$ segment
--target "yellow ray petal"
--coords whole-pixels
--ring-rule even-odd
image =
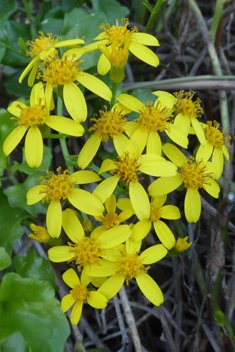
[[[72,306],[76,301],[72,296],[73,295],[69,294],[65,296],[64,296],[61,301],[61,308],[63,313],[67,312]]]
[[[82,75],[78,75],[76,78],[78,82],[91,91],[95,94],[101,97],[106,100],[110,101],[112,98],[112,93],[108,86],[102,81],[94,76],[85,72],[82,72]]]
[[[174,123],[181,131],[187,135],[189,134],[190,124],[190,119],[187,115],[180,113],[175,117]]]
[[[35,65],[38,63],[38,64],[40,63],[40,59],[39,57],[35,57],[27,66],[22,73],[19,78],[19,83],[22,83],[23,80],[28,73],[33,67]]]
[[[212,197],[217,198],[218,198],[220,192],[220,188],[218,184],[212,179],[210,180],[209,180],[208,184],[206,184],[204,185],[206,192],[210,194]]]
[[[43,186],[41,185],[39,185],[32,188],[28,191],[26,196],[27,198],[27,205],[31,205],[36,203],[40,201],[45,197],[45,193],[41,193]]]
[[[93,286],[98,287],[100,287],[107,279],[106,277],[100,278],[98,278],[90,277],[90,280]]]
[[[116,246],[111,248],[105,249],[105,251],[101,256],[103,259],[114,262],[120,261],[122,257],[122,254],[120,253],[125,253],[126,247],[126,245],[124,244],[120,244]],[[127,241],[129,240],[128,238]]]
[[[183,153],[175,146],[169,143],[166,143],[163,147],[163,151],[172,162],[179,167],[181,167],[187,160],[187,159]]]
[[[181,216],[179,209],[179,208],[173,205],[166,205],[161,208],[161,218],[175,220],[175,219],[179,219]]]
[[[113,177],[108,178],[100,183],[95,189],[93,192],[94,197],[95,196],[103,203],[105,202],[107,198],[111,196],[115,189],[119,180],[119,177],[115,176],[111,176]]]
[[[43,157],[43,141],[41,132],[37,126],[32,126],[28,131],[26,135],[25,144],[25,152],[26,160],[28,164],[31,168],[38,167],[41,165]]]
[[[138,182],[137,182],[133,184],[130,184],[129,191],[131,203],[138,219],[141,220],[148,219],[150,215],[150,203],[146,192],[142,185]]]
[[[64,271],[64,274],[62,276],[63,280],[70,288],[74,288],[75,286],[80,284],[80,281],[78,276],[73,268],[68,269],[65,273]]]
[[[140,221],[136,224],[133,226],[132,233],[131,238],[130,236],[131,241],[135,242],[139,242],[146,237],[149,232],[151,228],[151,221],[147,220],[143,220],[141,221]]]
[[[51,202],[49,205],[47,212],[46,218],[47,228],[49,235],[53,238],[57,238],[60,236],[62,224],[62,210],[60,202]]]
[[[150,247],[143,252],[142,253],[139,257],[139,258],[142,262],[142,264],[147,265],[155,263],[163,258],[167,255],[168,251],[162,244],[158,244]]]
[[[115,262],[109,261],[102,259],[100,260],[99,261],[99,265],[95,264],[92,264],[88,266],[85,266],[84,269],[85,273],[89,276],[96,277],[105,277],[113,275],[117,270],[117,266],[116,266]]]
[[[107,298],[101,293],[97,291],[90,291],[88,295],[87,300],[88,304],[94,308],[101,309],[107,306],[107,302],[108,302]]]
[[[157,284],[150,276],[145,273],[141,273],[137,276],[136,280],[139,287],[142,292],[147,298],[150,302],[157,306],[158,306],[163,303],[164,299],[162,292]]]
[[[115,296],[118,292],[122,286],[124,282],[124,277],[123,277],[119,275],[114,275],[116,276],[112,276],[103,283],[98,290],[98,292],[102,293],[107,299],[108,300],[109,300]]]
[[[77,122],[68,118],[66,118],[59,116],[49,116],[46,122],[47,125],[51,128],[59,132],[73,136],[79,137],[84,135],[84,129],[81,124]]]
[[[158,237],[164,246],[168,249],[170,249],[175,246],[175,238],[172,232],[166,224],[160,220],[156,220],[158,221],[154,221],[153,224],[155,231]]]
[[[106,227],[104,226],[100,226],[96,228],[95,228],[90,235],[90,238],[94,240],[96,240],[100,235],[106,231]]]
[[[116,198],[113,193],[109,198],[108,197],[105,203],[105,206],[108,213],[115,213],[116,207]]]
[[[158,177],[163,176],[161,177],[170,176],[175,176],[177,172],[177,166],[172,163],[173,162],[162,160],[148,160],[146,161],[141,161],[141,166],[140,164],[139,170],[146,174],[151,175],[149,176],[154,176]]]
[[[80,89],[77,85],[70,81],[65,83],[63,92],[65,105],[69,113],[73,119],[77,122],[81,122],[86,120],[87,116],[87,105],[84,97]]]
[[[202,158],[204,162],[205,162],[210,159],[211,156],[213,151],[213,145],[207,140],[206,139],[205,146],[200,145],[197,152],[196,157],[196,161],[201,161]]]
[[[123,155],[125,151],[130,153],[130,156],[138,154],[137,153],[137,152],[134,145],[131,142],[125,135],[122,134],[117,137],[119,138],[116,138],[113,140],[114,146],[119,156]]]
[[[159,134],[155,131],[151,131],[149,134],[147,142],[147,154],[154,154],[161,155],[162,144],[161,141]]]
[[[145,45],[154,46],[158,46],[160,45],[157,39],[152,35],[146,33],[142,33],[138,32],[137,34],[136,32],[132,40],[136,41],[141,44]]]
[[[53,46],[54,48],[67,47],[71,47],[73,45],[84,44],[85,42],[84,40],[80,39],[68,39],[70,40],[66,40],[59,42],[55,43]]]
[[[74,306],[72,310],[71,317],[71,322],[73,325],[77,325],[80,319],[82,311],[83,305],[83,301],[77,301]]]
[[[219,148],[214,148],[214,151],[212,155],[212,163],[214,164],[216,171],[213,176],[213,178],[217,180],[218,179],[220,178],[223,172],[224,162],[224,156],[222,150]]]
[[[106,75],[109,71],[111,67],[111,65],[109,61],[103,53],[102,53],[99,59],[97,66],[97,70],[100,75]]]
[[[29,75],[28,80],[28,86],[31,87],[34,85],[35,80],[37,73],[41,60],[38,60],[33,67]]]
[[[204,130],[203,129],[199,121],[195,118],[191,118],[191,123],[194,129],[200,143],[200,144],[204,146],[206,141],[205,136]]]
[[[74,255],[75,254],[71,253],[71,247],[69,246],[57,246],[50,248],[48,251],[48,255],[49,259],[53,262],[61,262],[68,261],[72,259],[73,259]]]
[[[130,254],[137,253],[139,253],[140,249],[141,249],[142,241],[136,242],[133,241],[129,238],[126,242],[126,252]]]
[[[171,177],[162,177],[156,180],[149,186],[148,191],[149,192],[151,196],[155,196],[167,194],[171,192],[177,188],[182,184],[183,180],[183,178],[181,174],[179,173],[176,174],[178,175]]]
[[[123,211],[119,214],[118,218],[120,222],[122,222],[128,219],[134,214],[134,210],[132,209],[127,209]]]
[[[75,243],[76,243],[84,237],[84,230],[79,220],[73,210],[69,209],[66,209],[66,210],[62,212],[62,225],[68,237]]]
[[[56,107],[54,105],[53,94],[53,89],[52,85],[48,82],[46,85],[45,91],[46,107],[48,111],[52,110]]]
[[[187,192],[185,198],[184,207],[185,215],[188,222],[194,222],[194,223],[198,221],[201,213],[201,201],[199,193],[196,189],[190,188],[186,190],[188,191]]]
[[[154,204],[158,207],[162,207],[165,202],[167,198],[167,196],[168,195],[164,194],[159,196],[154,196]]]
[[[144,104],[138,99],[130,95],[126,94],[120,94],[117,98],[118,101],[123,105],[128,108],[132,111],[138,112],[143,108]]]
[[[117,207],[122,210],[126,210],[131,209],[134,211],[133,207],[132,206],[131,202],[129,198],[119,198],[117,203]]]
[[[131,142],[134,146],[138,154],[142,154],[143,151],[147,143],[148,136],[148,132],[145,130],[142,131],[141,128],[138,128],[133,134],[130,139]]]
[[[74,207],[87,214],[95,216],[102,215],[104,211],[104,206],[96,196],[88,192],[81,189],[74,189],[70,197],[68,198],[71,203]]]
[[[222,146],[222,151],[224,155],[228,162],[229,164],[229,154],[227,149],[225,145]]]
[[[172,124],[168,124],[169,128],[169,130],[165,130],[166,133],[170,139],[176,143],[184,148],[188,149],[188,144],[189,142],[187,137],[185,133],[180,130],[176,125]]]
[[[3,146],[3,150],[6,156],[8,156],[16,147],[24,136],[27,130],[27,127],[23,126],[22,127],[18,127],[13,130],[8,136],[5,140]]]
[[[101,167],[98,174],[102,174],[102,173],[116,169],[118,167],[114,164],[113,160],[109,159],[105,159],[102,163]]]
[[[137,42],[133,41],[131,41],[130,44],[129,49],[132,53],[134,55],[140,59],[141,60],[152,66],[157,67],[159,64],[159,60],[157,56],[153,51],[141,44]]]
[[[26,108],[28,107],[24,104],[18,101],[14,101],[7,109],[9,113],[10,112],[13,115],[17,117],[20,117],[21,113],[24,108]]]
[[[125,133],[129,136],[127,137],[131,137],[134,132],[139,128],[139,124],[135,122],[127,122],[125,125]]]
[[[39,83],[34,85],[31,91],[30,98],[30,106],[37,105],[35,104],[45,105],[45,96],[44,87],[42,83],[42,82]]]
[[[71,176],[71,180],[77,184],[86,184],[100,181],[101,179],[95,172],[91,171],[83,170],[79,170],[81,171],[74,172]]]
[[[130,225],[119,225],[119,226],[112,228],[106,231],[99,236],[98,241],[100,242],[99,247],[100,248],[111,248],[116,246],[124,242],[130,237],[132,232],[129,226]]]
[[[78,159],[78,166],[83,169],[86,168],[93,159],[97,152],[100,146],[101,142],[101,138],[96,134],[95,134],[91,136],[84,145],[79,154]]]

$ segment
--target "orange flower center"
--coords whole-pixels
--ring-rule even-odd
[[[122,252],[122,257],[120,261],[117,263],[118,267],[118,269],[115,274],[120,274],[124,276],[125,280],[128,285],[130,279],[137,277],[139,273],[146,272],[149,268],[150,267],[145,267],[140,260],[138,255],[134,253],[134,254],[125,253],[124,255]]]
[[[78,301],[82,301],[86,300],[88,296],[88,292],[87,287],[86,285],[81,283],[80,285],[76,285],[71,291],[70,289],[70,293],[75,300]]]
[[[120,110],[119,112],[115,109],[115,107],[113,111],[107,111],[107,107],[105,105],[105,111],[99,111],[100,115],[100,118],[96,119],[95,117],[90,119],[90,121],[94,121],[95,122],[94,126],[89,129],[90,131],[94,130],[98,135],[102,139],[107,141],[109,137],[114,138],[121,134],[124,130],[124,126],[126,122],[125,114],[124,116]]]
[[[119,161],[113,161],[113,163],[118,167],[110,172],[113,174],[115,174],[128,184],[132,181],[132,182],[136,182],[138,181],[138,177],[137,173],[139,169],[140,164],[138,162],[139,156],[130,159],[129,152],[125,152],[123,156],[118,156]]]
[[[99,248],[98,243],[91,239],[87,237],[84,237],[75,244],[68,243],[70,247],[71,246],[70,252],[74,254],[74,258],[70,260],[73,261],[75,260],[77,265],[78,265],[78,270],[81,270],[81,266],[89,265],[94,264],[98,264],[99,263],[100,255],[104,254],[105,250]]]
[[[212,121],[207,121],[207,125],[208,125],[205,129],[205,136],[208,141],[215,147],[219,148],[223,148],[221,147],[225,144],[227,144],[229,148],[230,147],[229,140],[231,140],[231,136],[225,137],[224,138],[224,134],[228,132],[223,130],[222,132],[218,129],[220,124],[216,121],[213,121],[213,125],[215,126],[212,126]]]
[[[200,104],[201,100],[197,97],[196,101],[192,101],[193,95],[194,97],[195,92],[185,92],[183,89],[182,91],[173,93],[173,94],[178,100],[176,104],[178,109],[180,113],[184,114],[191,118],[195,118],[199,117],[199,119],[204,112]]]
[[[45,37],[43,33],[39,31],[39,32],[41,36],[34,41],[36,42],[31,41],[27,41],[26,45],[31,46],[31,50],[27,52],[27,56],[28,55],[32,58],[33,58],[39,55],[42,51],[50,49],[56,43],[57,43],[60,38],[56,35],[57,38],[55,39],[51,33],[47,33],[48,37]]]
[[[118,20],[116,20],[116,27],[114,24],[111,28],[110,24],[103,24],[99,27],[105,31],[104,35],[104,39],[107,39],[108,41],[107,45],[114,44],[119,47],[123,47],[126,40],[130,40],[133,36],[134,32],[138,32],[138,30],[135,26],[133,29],[129,30],[128,31],[127,27],[129,23],[128,19],[124,19],[123,22],[123,26],[119,26]]]
[[[192,156],[191,158],[187,160],[183,166],[182,165],[181,170],[183,177],[184,184],[186,188],[192,188],[196,189],[203,188],[205,184],[211,184],[209,182],[211,178],[211,173],[206,172],[207,168],[205,164],[202,161],[198,162],[194,162],[194,158]]]
[[[171,115],[166,116],[168,110],[165,106],[161,106],[160,102],[154,107],[151,105],[154,104],[150,101],[148,101],[146,106],[143,107],[143,108],[140,112],[139,118],[134,121],[137,121],[141,127],[142,130],[146,130],[148,132],[154,131],[158,131],[162,132],[168,129],[169,129],[169,123],[167,122],[170,118]]]
[[[58,175],[55,175],[54,173],[47,171],[47,177],[41,177],[41,185],[43,185],[42,189],[40,193],[45,193],[45,197],[42,201],[54,202],[58,202],[62,199],[67,199],[71,194],[74,188],[74,183],[71,179],[71,175],[70,175],[68,170],[65,170],[61,175],[60,171],[61,167],[57,168]]]
[[[45,123],[48,116],[48,113],[45,107],[45,106],[39,104],[31,107],[27,107],[23,108],[19,105],[18,106],[21,110],[21,112],[19,118],[13,117],[10,119],[17,120],[18,120],[19,125],[22,126],[29,127],[34,126],[41,125]]]
[[[113,227],[118,226],[120,222],[118,216],[118,214],[116,213],[107,213],[103,218],[102,222],[103,224],[106,228],[107,229],[109,229]]]

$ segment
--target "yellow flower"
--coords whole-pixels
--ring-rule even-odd
[[[16,117],[10,118],[18,121],[19,126],[12,131],[5,141],[3,146],[3,150],[6,155],[9,155],[16,147],[27,132],[25,142],[25,147],[26,161],[30,167],[40,167],[43,157],[43,137],[40,128],[46,125],[55,130],[60,132],[74,136],[82,136],[84,132],[84,128],[79,123],[67,118],[59,116],[50,116],[49,113],[48,103],[45,98],[44,88],[42,83],[37,83],[32,89],[30,97],[30,107],[18,101],[14,101],[8,109],[9,112]]]
[[[174,120],[174,125],[178,127],[183,132],[188,136],[190,129],[191,124],[198,139],[202,145],[205,145],[205,137],[203,129],[200,123],[197,119],[201,117],[204,112],[200,104],[202,102],[198,97],[195,102],[192,100],[195,92],[185,92],[183,89],[182,91],[173,93],[173,95],[169,93],[162,91],[156,91],[151,93],[163,99],[165,105],[168,106],[168,105],[172,106],[172,103],[176,105],[177,109],[176,116]]]
[[[148,197],[144,198],[142,202],[139,202],[138,206],[135,210],[137,216],[140,221],[133,226],[132,233],[130,240],[137,242],[141,241],[149,232],[153,223],[153,225],[156,234],[162,243],[168,250],[175,246],[175,238],[172,232],[168,226],[160,219],[169,219],[173,220],[178,219],[181,217],[179,209],[173,205],[167,205],[163,206],[167,198],[166,194],[161,196],[156,196],[152,199],[150,204]]]
[[[187,240],[188,240],[188,236],[184,238],[182,238],[178,237],[177,241],[175,243],[174,247],[173,247],[169,250],[168,255],[172,257],[176,257],[179,254],[191,247],[192,243],[193,242],[188,243]]]
[[[34,204],[40,201],[45,202],[45,200],[50,203],[47,211],[46,222],[48,231],[51,237],[58,238],[60,235],[62,223],[62,210],[60,202],[62,200],[68,200],[77,209],[91,215],[100,215],[104,210],[103,204],[93,194],[81,189],[75,188],[75,184],[85,184],[99,181],[100,177],[96,174],[90,171],[78,171],[70,175],[67,169],[62,173],[60,173],[60,166],[57,170],[58,176],[51,172],[47,171],[47,177],[41,177],[42,180],[40,185],[34,187],[27,192],[27,204],[30,205]]]
[[[85,236],[83,227],[72,209],[66,209],[62,214],[62,224],[65,231],[68,236],[74,243],[72,244],[68,242],[68,246],[58,246],[50,248],[48,252],[49,259],[54,262],[75,261],[79,271],[83,267],[85,269],[93,264],[99,265],[101,258],[106,258],[109,260],[113,260],[110,256],[110,249],[119,245],[130,237],[131,231],[128,225],[122,225],[118,227],[118,231],[112,228],[98,235],[92,232],[89,238]]]
[[[102,141],[108,141],[110,137],[113,141],[115,146],[115,142],[119,139],[121,134],[125,131],[125,127],[127,123],[125,116],[122,110],[121,110],[116,106],[113,107],[111,111],[107,111],[107,107],[105,105],[105,111],[99,111],[100,115],[100,118],[93,118],[89,120],[95,122],[94,126],[89,129],[91,131],[96,131],[87,141],[84,145],[79,154],[78,159],[78,166],[83,169],[86,168],[93,159],[97,152],[99,148]]]
[[[90,279],[86,276],[84,272],[82,272],[81,277],[81,281],[74,270],[70,267],[62,276],[64,281],[71,289],[69,294],[62,298],[61,303],[61,308],[64,313],[70,308],[74,305],[71,315],[71,322],[73,325],[77,325],[80,319],[82,311],[84,301],[87,301],[90,306],[97,309],[101,309],[106,307],[108,301],[106,297],[101,293],[97,291],[91,290],[87,287],[90,283]]]
[[[39,31],[40,37],[35,40],[35,42],[29,41],[25,44],[31,46],[31,50],[26,53],[31,57],[32,61],[28,65],[22,73],[19,79],[19,83],[21,83],[25,77],[29,72],[32,68],[32,70],[28,79],[28,85],[31,87],[34,83],[36,74],[41,61],[45,59],[46,56],[51,54],[56,48],[65,47],[71,47],[78,44],[84,44],[84,40],[79,39],[75,39],[58,42],[60,38],[56,35],[53,37],[52,33],[48,33],[48,38],[43,33]]]
[[[122,94],[117,97],[117,101],[132,111],[139,113],[138,119],[127,123],[127,133],[130,137],[131,142],[136,144],[138,153],[141,153],[147,145],[147,154],[156,154],[161,155],[162,143],[158,132],[164,132],[176,143],[185,148],[188,146],[188,139],[184,132],[182,132],[180,128],[169,122],[169,120],[172,116],[172,112],[174,111],[174,107],[173,103],[169,106],[164,105],[164,102],[161,97],[156,100],[152,107],[152,102],[148,101],[146,105],[136,98],[126,94]]]
[[[179,167],[179,171],[176,176],[170,177],[162,177],[154,181],[148,188],[149,193],[154,197],[158,195],[167,194],[178,188],[183,182],[187,190],[184,205],[185,216],[188,222],[197,222],[200,216],[201,210],[201,201],[198,189],[202,188],[214,198],[218,198],[220,187],[213,179],[215,168],[213,164],[208,161],[204,162],[203,160],[194,162],[193,158],[187,159],[182,152],[173,145],[167,142],[163,147],[163,150],[167,157]]]
[[[87,117],[87,107],[85,99],[79,87],[73,82],[75,81],[79,82],[83,86],[104,99],[110,101],[112,97],[112,92],[106,84],[94,76],[83,71],[80,65],[83,61],[76,62],[72,53],[65,52],[62,59],[60,59],[57,53],[54,55],[50,55],[46,57],[43,63],[45,70],[41,70],[37,76],[40,77],[46,82],[46,93],[48,101],[52,101],[53,91],[53,87],[63,86],[63,96],[65,105],[69,113],[74,120],[80,122],[85,121]]]
[[[30,227],[34,233],[35,234],[29,234],[28,236],[33,239],[41,243],[47,243],[51,238],[51,237],[48,232],[44,227],[38,226],[34,224],[31,224]]]
[[[159,306],[164,300],[162,292],[157,284],[147,273],[149,267],[144,265],[155,263],[165,257],[168,251],[162,244],[154,245],[147,249],[139,255],[137,254],[139,250],[133,250],[133,246],[128,244],[129,240],[128,239],[126,246],[120,251],[116,251],[116,261],[101,260],[99,265],[93,264],[85,269],[85,273],[89,276],[98,277],[110,276],[100,287],[97,291],[104,295],[109,300],[117,293],[122,286],[125,280],[126,280],[127,285],[132,278],[135,278],[140,289],[150,302],[157,306]]]
[[[207,125],[202,123],[204,130],[206,141],[205,145],[200,145],[196,155],[196,160],[199,161],[203,158],[204,162],[205,161],[209,160],[212,155],[212,162],[215,166],[216,170],[214,177],[214,179],[219,179],[222,174],[224,165],[224,156],[229,163],[229,154],[226,148],[226,144],[230,148],[229,140],[231,140],[231,136],[225,137],[223,135],[229,131],[222,131],[222,132],[218,129],[220,124],[218,122],[214,121],[212,126],[212,121],[207,121]]]

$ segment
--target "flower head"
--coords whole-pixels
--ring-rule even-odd
[[[179,254],[191,247],[192,243],[193,242],[187,242],[188,238],[188,236],[184,238],[182,238],[178,237],[177,242],[176,240],[175,246],[170,249],[168,253],[169,256],[175,257]]]
[[[34,224],[30,224],[30,227],[34,233],[35,234],[29,234],[28,236],[33,239],[41,243],[47,243],[51,238],[51,237],[48,232],[44,227],[38,226]]]

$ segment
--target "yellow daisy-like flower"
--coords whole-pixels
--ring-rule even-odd
[[[174,125],[181,129],[181,131],[188,135],[190,130],[190,126],[192,126],[201,144],[205,146],[205,137],[203,129],[200,123],[197,119],[201,117],[204,112],[200,104],[201,100],[198,98],[194,101],[192,100],[195,92],[185,92],[183,89],[182,91],[173,93],[173,95],[169,93],[162,91],[156,91],[152,93],[157,96],[163,98],[164,104],[172,106],[172,103],[177,107],[176,116],[174,120]]]
[[[93,231],[89,237],[85,236],[83,227],[72,209],[66,209],[62,214],[62,224],[65,231],[68,236],[74,243],[68,243],[68,246],[58,246],[50,248],[48,252],[49,259],[54,262],[74,261],[78,267],[79,271],[83,266],[85,270],[88,266],[88,268],[92,265],[98,265],[102,257],[111,261],[110,253],[110,249],[119,245],[128,239],[131,234],[131,228],[127,225],[122,225],[117,228],[111,228],[97,236]]]
[[[35,234],[30,234],[27,236],[41,243],[47,243],[50,239],[51,241],[51,237],[48,232],[44,227],[38,226],[32,223],[31,225],[30,223],[30,227],[34,233]]]
[[[78,44],[84,44],[84,40],[79,39],[75,39],[63,41],[58,41],[61,39],[57,35],[53,36],[51,33],[47,33],[48,37],[47,37],[41,32],[39,32],[40,38],[35,39],[35,42],[29,41],[25,44],[31,46],[31,50],[26,53],[31,57],[32,61],[28,65],[22,73],[19,79],[19,83],[21,83],[25,77],[29,72],[32,69],[28,79],[28,84],[30,87],[33,86],[38,68],[40,64],[41,60],[44,60],[46,56],[51,54],[56,48],[65,47],[71,47]]]
[[[133,122],[127,122],[127,132],[130,137],[131,142],[135,144],[138,148],[138,153],[141,153],[147,145],[147,154],[156,154],[161,155],[161,151],[162,145],[159,133],[164,131],[174,142],[185,148],[188,146],[188,139],[186,135],[180,128],[169,122],[169,119],[173,116],[172,113],[174,110],[174,104],[166,106],[161,97],[156,100],[152,107],[152,102],[147,102],[146,105],[136,98],[126,94],[122,94],[117,97],[117,99],[120,103],[132,111],[139,113],[139,118]]]
[[[178,219],[181,217],[179,209],[175,206],[171,205],[167,205],[163,206],[167,198],[166,194],[161,196],[155,196],[149,203],[148,197],[143,198],[143,202],[139,202],[138,209],[136,206],[136,215],[140,221],[133,226],[132,230],[132,234],[130,240],[137,242],[141,241],[150,231],[152,224],[156,234],[162,243],[168,250],[175,246],[175,238],[172,232],[169,228],[160,218],[173,220]]]
[[[113,193],[117,184],[121,180],[129,189],[129,193],[132,205],[136,213],[138,212],[139,204],[144,202],[147,195],[143,187],[138,180],[138,172],[142,172],[148,175],[155,176],[159,176],[176,175],[177,169],[176,165],[155,154],[150,154],[142,155],[137,153],[135,146],[124,135],[120,135],[121,138],[117,141],[115,147],[119,156],[118,161],[107,159],[103,162],[99,171],[99,174],[109,171],[115,175],[101,182],[99,186],[94,190],[93,194],[95,195],[103,202]],[[143,210],[143,219],[146,215],[148,210]]]
[[[101,293],[97,291],[91,290],[88,287],[90,280],[83,271],[81,275],[81,282],[74,269],[70,268],[62,276],[63,280],[71,289],[69,294],[62,298],[61,303],[61,308],[64,313],[73,306],[71,317],[71,322],[73,325],[77,325],[80,319],[82,311],[84,301],[87,301],[90,306],[97,309],[101,309],[106,307],[108,301],[106,297]]]
[[[184,238],[182,238],[178,237],[177,241],[175,243],[174,247],[171,248],[168,253],[169,256],[175,257],[179,254],[191,247],[192,243],[193,242],[187,242],[188,238],[188,236]]]
[[[25,152],[27,164],[31,167],[40,167],[43,157],[43,137],[40,128],[46,125],[55,130],[72,136],[82,136],[84,132],[84,128],[79,123],[67,118],[59,116],[53,116],[49,115],[48,101],[46,101],[45,96],[44,88],[42,83],[37,83],[32,89],[30,97],[30,107],[18,101],[13,102],[8,109],[9,112],[16,117],[12,117],[11,119],[18,120],[18,127],[13,130],[6,139],[3,145],[3,150],[6,155],[9,155],[16,147],[27,132],[25,142]]]
[[[207,121],[207,125],[202,123],[204,130],[206,142],[204,146],[200,145],[196,155],[196,160],[198,161],[202,159],[205,161],[209,160],[212,155],[212,162],[215,166],[216,170],[214,177],[214,179],[219,179],[222,174],[224,165],[224,157],[226,158],[229,164],[229,154],[226,148],[226,144],[230,148],[229,140],[231,140],[231,136],[225,137],[223,135],[229,131],[222,131],[222,132],[218,129],[220,124],[216,121],[211,121]]]
[[[73,82],[75,81],[79,82],[83,86],[104,99],[110,101],[112,97],[112,92],[106,84],[94,76],[83,71],[80,65],[83,61],[74,61],[74,55],[71,53],[65,52],[62,59],[60,59],[57,53],[46,57],[43,63],[45,70],[41,70],[37,76],[40,77],[46,82],[46,93],[48,101],[52,101],[53,89],[54,87],[63,86],[63,96],[65,105],[69,113],[74,120],[80,122],[85,121],[87,117],[87,105],[83,94],[78,86]]]
[[[170,177],[161,177],[153,182],[149,187],[148,190],[151,195],[155,197],[163,194],[167,194],[179,187],[183,182],[187,190],[184,205],[185,216],[188,222],[197,222],[201,213],[201,202],[200,195],[198,191],[201,187],[203,189],[213,197],[217,199],[221,188],[213,179],[215,168],[213,164],[208,161],[204,162],[203,160],[194,162],[194,158],[186,158],[184,154],[176,147],[170,143],[166,143],[163,147],[163,150],[167,157],[179,167],[179,171],[176,176]]]
[[[168,251],[162,244],[151,246],[139,255],[137,254],[139,250],[133,250],[133,246],[128,244],[129,240],[128,240],[125,247],[120,251],[116,250],[116,261],[101,260],[99,265],[93,264],[85,269],[85,274],[95,277],[110,276],[100,287],[97,291],[104,295],[109,301],[119,290],[126,280],[127,285],[131,279],[135,278],[140,289],[150,302],[157,306],[163,303],[164,299],[162,292],[157,284],[147,273],[149,267],[144,265],[153,264],[165,257]]]
[[[90,215],[100,215],[104,210],[103,205],[97,197],[82,189],[75,188],[75,184],[85,184],[100,181],[100,177],[91,171],[78,171],[70,175],[67,169],[62,173],[60,173],[60,166],[57,170],[58,176],[51,172],[47,171],[47,177],[41,177],[42,180],[40,185],[34,187],[27,192],[27,204],[30,205],[34,204],[40,201],[44,202],[46,201],[50,203],[47,211],[46,220],[48,231],[51,237],[58,238],[60,235],[62,223],[62,210],[60,200],[67,200],[76,208]]]
[[[86,168],[93,159],[97,152],[99,148],[102,141],[108,141],[110,137],[114,143],[119,140],[121,134],[125,131],[125,127],[127,123],[125,116],[122,110],[121,110],[116,106],[113,107],[111,111],[107,111],[107,107],[105,105],[105,111],[99,111],[100,119],[95,117],[89,120],[95,122],[94,126],[89,129],[91,131],[96,131],[87,141],[84,145],[79,154],[78,159],[78,166],[83,169]]]

